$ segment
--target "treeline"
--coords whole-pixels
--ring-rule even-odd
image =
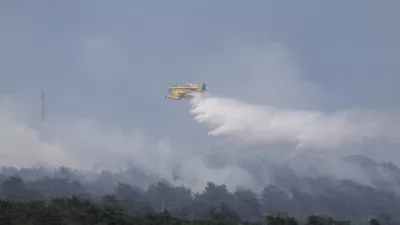
[[[171,218],[180,218],[181,222],[188,221],[213,220],[218,218],[231,224],[241,221],[252,222],[263,221],[270,215],[289,215],[300,220],[310,215],[329,215],[339,221],[349,221],[367,223],[371,217],[376,218],[384,224],[398,224],[400,213],[400,198],[394,194],[377,190],[368,186],[361,185],[351,181],[343,180],[339,181],[326,178],[306,178],[302,179],[288,175],[276,179],[276,185],[267,185],[261,193],[257,194],[251,190],[239,188],[233,192],[229,192],[226,185],[219,185],[209,182],[201,193],[193,193],[189,188],[171,186],[164,182],[159,182],[143,188],[123,182],[118,182],[106,191],[101,185],[111,180],[110,174],[102,176],[90,181],[76,180],[68,168],[60,168],[53,177],[47,176],[28,179],[34,175],[34,170],[15,171],[14,175],[0,175],[1,186],[0,195],[3,200],[13,202],[11,205],[4,202],[2,207],[33,207],[33,203],[39,206],[45,202],[51,206],[44,211],[53,210],[58,215],[59,206],[51,199],[62,197],[75,197],[71,201],[79,202],[77,207],[94,204],[106,206],[125,218],[141,218],[145,215],[162,216],[167,214],[156,214],[166,211]],[[284,224],[293,224],[288,217],[271,218],[269,224],[282,224],[281,219],[286,218]],[[108,214],[104,210],[100,212]]]
[[[48,202],[38,201],[13,202],[0,200],[0,224],[20,224],[29,225],[44,224],[59,225],[80,224],[103,225],[107,224],[146,225],[164,224],[185,225],[233,225],[237,224],[258,225],[296,225],[300,224],[311,225],[346,225],[351,224],[350,221],[337,221],[330,217],[310,215],[302,222],[292,217],[283,215],[268,216],[262,220],[250,222],[242,222],[229,211],[220,210],[211,207],[203,219],[191,219],[179,218],[170,214],[166,209],[162,212],[148,212],[141,214],[130,214],[119,208],[114,205],[104,204],[96,204],[88,200],[84,201],[74,197],[70,198],[53,198]],[[371,218],[368,222],[369,225],[379,225],[380,223],[377,219]]]

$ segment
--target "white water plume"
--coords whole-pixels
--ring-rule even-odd
[[[327,150],[339,149],[347,145],[360,143],[367,139],[382,138],[388,138],[389,140],[398,141],[400,136],[399,122],[395,117],[388,114],[359,109],[355,109],[340,111],[330,114],[319,111],[293,110],[275,107],[267,105],[253,105],[244,103],[234,99],[198,96],[191,101],[192,105],[191,113],[195,116],[195,120],[200,123],[207,124],[211,129],[209,135],[229,138],[233,140],[237,143],[246,143],[268,145],[272,145],[286,143],[294,144],[296,149],[314,149]]]

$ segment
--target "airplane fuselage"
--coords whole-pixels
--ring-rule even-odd
[[[174,100],[187,99],[191,99],[195,96],[188,94],[191,93],[201,92],[199,93],[205,92],[206,88],[205,82],[199,85],[195,84],[187,84],[183,85],[175,86],[170,87],[168,91],[170,94],[167,96],[164,97],[169,98]]]

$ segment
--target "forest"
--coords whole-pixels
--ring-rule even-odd
[[[49,170],[42,168],[10,168],[3,167],[0,176],[1,187],[0,218],[1,224],[165,224],[322,224],[400,224],[400,197],[392,192],[360,184],[350,180],[342,180],[326,177],[297,177],[293,175],[277,176],[274,184],[266,185],[260,194],[249,189],[237,187],[234,191],[229,191],[227,185],[208,182],[203,191],[195,192],[184,186],[174,186],[165,181],[160,180],[145,187],[136,184],[142,183],[137,179],[136,171],[130,170],[114,174],[108,171],[103,171],[96,176],[85,175],[81,172],[65,167]],[[125,178],[130,174],[131,178]]]
[[[336,221],[330,217],[309,215],[302,224],[294,218],[286,215],[267,216],[264,220],[249,222],[241,222],[236,214],[223,206],[220,209],[212,208],[201,218],[190,219],[186,218],[179,218],[171,214],[166,210],[159,212],[149,211],[138,214],[135,214],[130,211],[126,211],[112,204],[95,204],[89,200],[81,201],[74,197],[71,198],[54,198],[48,203],[39,200],[24,202],[13,202],[0,200],[0,224],[51,224],[53,225],[60,224],[135,224],[139,225],[166,224],[198,224],[196,225],[206,224],[210,225],[215,224],[227,225],[236,224],[260,225],[264,224],[279,225],[316,224],[350,224],[350,221]],[[368,223],[372,225],[381,224],[375,218],[371,218]]]

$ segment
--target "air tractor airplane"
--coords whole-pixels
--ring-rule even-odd
[[[187,99],[191,99],[195,97],[190,93],[202,93],[206,91],[206,85],[204,81],[202,84],[193,84],[191,83],[180,85],[169,87],[169,95],[165,96],[165,98],[169,98],[175,100]]]

